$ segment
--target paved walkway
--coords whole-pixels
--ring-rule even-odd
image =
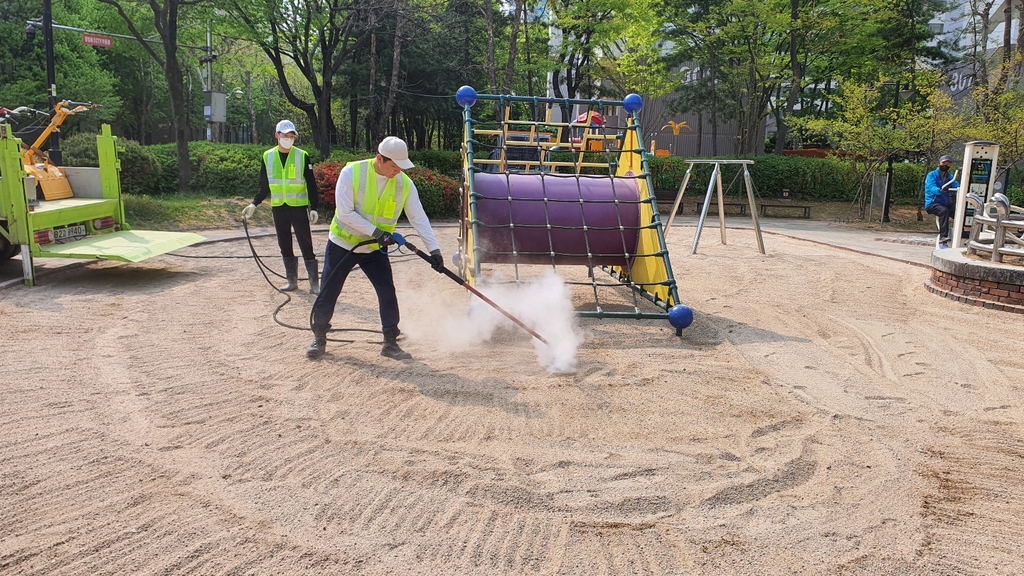
[[[931,255],[934,250],[935,234],[880,230],[866,230],[820,221],[784,218],[758,218],[763,235],[779,235],[831,246],[864,254],[886,258],[931,268]],[[678,216],[673,223],[668,234],[678,233],[677,226],[685,227],[684,234],[688,234],[692,243],[693,231],[698,222],[698,216]],[[716,216],[706,218],[700,242],[718,241],[718,220]],[[726,229],[753,229],[750,217],[726,217]]]
[[[930,268],[935,236],[929,234],[880,230],[862,230],[825,222],[800,219],[778,218],[760,218],[759,222],[764,236],[778,235],[818,243],[873,256],[886,258]],[[22,274],[21,261],[19,257],[0,263],[0,289],[18,285]],[[37,279],[65,267],[82,265],[88,261],[62,259],[36,259],[36,269]],[[208,230],[197,232],[207,238],[207,242],[217,242],[244,239],[245,235],[241,228],[220,230]],[[698,221],[697,216],[678,216],[668,234],[686,234],[691,240]],[[705,222],[700,243],[717,242],[718,217],[709,217]],[[749,217],[727,217],[726,222],[728,229],[753,229]],[[250,230],[254,237],[275,234],[270,227]],[[439,222],[434,227],[444,229],[458,227],[456,222]],[[313,226],[314,233],[326,234],[328,225]]]

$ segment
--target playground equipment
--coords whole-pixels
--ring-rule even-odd
[[[190,233],[132,231],[125,218],[119,178],[120,164],[117,156],[116,141],[108,125],[103,125],[97,139],[99,168],[77,167],[60,167],[53,165],[39,147],[55,126],[53,121],[32,146],[26,148],[15,136],[10,123],[0,123],[0,260],[9,259],[21,250],[24,284],[35,286],[34,258],[58,258],[99,259],[135,262],[199,242],[204,237]],[[64,101],[57,106],[71,113],[84,105]]]
[[[577,311],[582,317],[621,317],[669,320],[678,332],[692,321],[692,311],[681,304],[654,195],[637,114],[643,105],[640,97],[632,93],[621,101],[562,99],[481,94],[466,85],[455,96],[464,111],[463,167],[464,183],[459,252],[455,261],[468,285],[474,285],[493,270],[492,264],[512,264],[512,282],[522,281],[525,265],[586,266],[588,282],[566,278],[567,284],[590,287],[594,297],[593,307]],[[472,105],[478,100],[497,101],[502,119],[490,126],[472,118]],[[583,108],[573,122],[552,121],[552,110],[558,105]],[[609,304],[601,299],[610,287],[628,287],[633,297]],[[620,106],[628,116],[625,126],[613,126],[609,119]],[[600,282],[595,272],[604,270],[614,281]],[[488,159],[475,158],[478,151],[492,150]],[[578,142],[571,139],[582,130]],[[513,152],[528,149],[528,155]],[[655,306],[643,305],[642,298]]]
[[[992,199],[985,203],[976,193],[967,194],[966,202],[973,211],[973,220],[967,245],[967,253],[974,254],[981,252],[990,252],[992,262],[1003,262],[1003,256],[1024,257],[1024,208],[1011,205],[1007,196],[1001,193],[993,194]]]
[[[968,205],[967,198],[969,194],[975,194],[983,204],[988,202],[994,195],[999,147],[997,143],[985,141],[974,141],[966,143],[961,174],[965,176],[966,182],[960,188],[955,201],[955,212],[950,233],[950,248],[959,248],[964,244],[963,240],[969,238],[975,212]]]
[[[717,191],[717,199],[720,228],[721,244],[726,245],[725,205],[724,192],[722,182],[722,164],[732,164],[742,166],[733,179],[743,176],[747,197],[747,204],[739,203],[745,214],[748,207],[760,254],[765,254],[765,249],[757,215],[757,209],[752,180],[747,166],[754,164],[754,160],[690,160],[686,171],[673,205],[668,222],[665,226],[665,234],[674,222],[693,171],[695,164],[710,164],[714,166],[707,188],[690,254],[695,254],[711,201],[713,193]],[[733,202],[728,204],[738,204]]]

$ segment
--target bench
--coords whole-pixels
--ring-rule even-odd
[[[810,213],[811,209],[811,205],[800,205],[784,203],[785,204],[761,204],[760,209],[760,214],[763,216],[767,216],[766,212],[768,208],[780,208],[799,209],[803,211],[803,217],[808,219],[811,217]]]
[[[659,211],[663,210],[670,210],[675,201],[677,194],[676,192],[668,191],[655,191],[655,198],[659,208]],[[684,210],[684,206],[681,202],[677,214],[683,214]]]
[[[744,202],[723,202],[723,206],[726,208],[733,207],[739,207],[739,212],[741,216],[745,216],[747,213],[747,208],[748,204]],[[709,208],[715,208],[717,212],[717,202],[712,202]]]

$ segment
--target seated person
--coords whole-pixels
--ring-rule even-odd
[[[949,193],[959,187],[959,183],[948,173],[952,162],[952,158],[944,154],[939,160],[938,168],[928,173],[925,179],[925,198],[924,203],[926,212],[939,218],[940,249],[946,249],[950,240],[949,233],[949,219],[953,209],[953,204]]]

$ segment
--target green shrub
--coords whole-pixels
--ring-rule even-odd
[[[158,168],[158,176],[147,193],[151,195],[161,195],[178,193],[178,165],[176,147],[174,143],[146,146],[146,150],[151,154],[156,161]]]
[[[69,166],[84,167],[98,167],[97,134],[81,132],[69,137],[63,139],[60,141],[64,164]]]
[[[430,169],[417,167],[406,172],[416,185],[421,204],[429,218],[450,218],[459,216],[461,197],[461,186],[456,180],[434,172]],[[344,165],[339,162],[324,162],[314,166],[314,172],[323,202],[330,206],[335,206],[335,186],[340,172]]]
[[[188,187],[189,191],[219,197],[240,196],[255,196],[257,189],[263,154],[270,147],[262,145],[224,144],[197,141],[189,143],[189,157],[192,170],[192,179]],[[178,167],[176,144],[159,144],[145,147],[159,165],[159,176],[146,193],[154,195],[173,194],[178,191]],[[320,155],[311,146],[303,149],[314,163],[318,161]]]
[[[924,179],[927,173],[931,168],[925,165],[908,163],[894,163],[893,168],[893,185],[890,197],[893,203],[904,204],[912,204],[923,203]]]
[[[161,173],[157,159],[144,147],[135,141],[118,137],[117,144],[121,170],[120,178],[122,192],[130,194],[143,194],[152,189]],[[99,167],[96,133],[80,133],[61,141],[64,163],[69,166]]]
[[[816,158],[793,156],[764,155],[754,157],[749,170],[757,195],[762,198],[779,198],[784,190],[789,190],[789,198],[806,201],[853,201],[857,196],[863,167],[838,158]],[[894,165],[894,186],[891,197],[894,202],[906,204],[918,202],[928,168],[920,164],[898,163]],[[688,165],[688,159],[676,157],[649,157],[650,170],[656,189],[677,191],[684,179]],[[743,194],[745,190],[739,165],[721,164],[723,186],[727,195]],[[713,170],[712,164],[694,164],[687,190],[705,191]]]
[[[458,181],[445,175],[436,173],[426,168],[414,168],[407,173],[416,185],[421,202],[429,218],[451,218],[459,216],[461,203],[461,187]]]
[[[420,150],[410,151],[410,160],[415,164],[417,168],[427,168],[433,172],[454,178],[461,179],[462,167],[462,156],[460,151],[452,151],[429,149],[427,150]]]
[[[252,197],[256,195],[262,163],[262,155],[268,149],[260,145],[218,144],[203,142],[196,142],[189,145],[190,159],[193,165],[192,181],[189,188],[194,191],[220,197],[235,196]]]
[[[324,162],[329,162],[340,163],[343,167],[346,163],[367,159],[373,156],[372,152],[336,148],[331,151],[330,157]]]

